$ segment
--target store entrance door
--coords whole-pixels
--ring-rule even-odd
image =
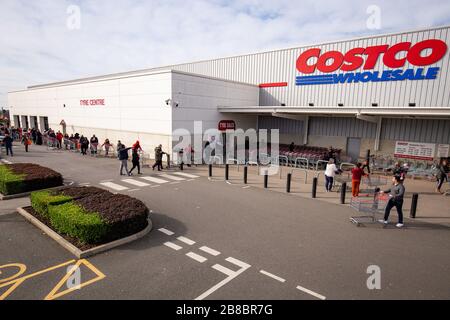
[[[347,141],[347,154],[351,159],[352,162],[356,162],[360,156],[361,140],[360,138],[348,138]]]

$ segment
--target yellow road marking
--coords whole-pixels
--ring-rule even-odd
[[[72,268],[70,270],[50,293],[45,297],[45,300],[52,300],[58,298],[67,294],[75,290],[80,289],[95,282],[99,281],[105,278],[106,276],[89,262],[84,259],[79,261],[71,260],[52,267],[18,278],[20,276],[26,271],[26,266],[23,264],[12,264],[1,266],[0,265],[0,269],[10,267],[18,267],[19,269],[18,273],[15,275],[6,279],[0,280],[0,288],[11,286],[7,291],[0,296],[0,301],[5,299],[25,281],[29,279],[40,275],[75,263],[75,266]],[[62,286],[73,273],[82,264],[84,265],[97,275],[97,277],[80,285],[75,288],[72,288],[59,293],[55,294]]]
[[[76,290],[79,290],[84,287],[91,284],[101,280],[105,278],[106,276],[96,268],[89,262],[85,259],[77,261],[74,266],[60,281],[48,295],[43,300],[52,300],[56,299]],[[79,268],[82,263],[97,275],[97,277],[88,281],[77,286],[63,291],[57,294],[56,293],[67,281],[72,274]]]
[[[19,268],[19,271],[14,275],[5,279],[0,279],[0,283],[7,282],[16,278],[22,275],[26,270],[26,265],[17,263],[13,264],[9,264],[1,266],[0,267],[0,274],[2,274],[1,269],[12,268],[10,267],[15,267]]]

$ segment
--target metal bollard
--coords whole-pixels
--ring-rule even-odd
[[[340,201],[341,204],[345,204],[346,199],[344,198],[346,198],[347,184],[345,181],[341,186]]]
[[[267,189],[268,187],[268,175],[269,174],[265,173],[264,178],[264,188]]]
[[[229,164],[226,164],[225,167],[225,180],[228,181],[229,179]]]
[[[317,198],[317,191],[318,179],[316,176],[314,179],[313,177],[312,192],[312,197],[313,199]]]
[[[247,184],[248,182],[248,168],[247,164],[244,168],[244,184]]]
[[[289,193],[291,192],[291,187],[292,173],[290,173],[287,175],[287,179],[286,192]]]
[[[212,175],[213,168],[211,163],[209,166],[209,176],[211,179]]]
[[[416,213],[417,209],[418,199],[419,195],[416,193],[414,193],[412,197],[412,201],[411,205],[410,216],[412,218],[416,218]]]

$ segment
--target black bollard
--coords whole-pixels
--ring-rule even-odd
[[[267,189],[268,187],[268,175],[269,174],[265,173],[264,178],[264,188]]]
[[[317,191],[318,179],[316,176],[313,180],[312,189],[312,197],[314,200],[317,196]]]
[[[209,166],[209,176],[211,179],[212,175],[213,168],[211,163]]]
[[[229,179],[229,164],[226,164],[225,167],[225,180],[228,181]]]
[[[286,192],[289,193],[291,192],[291,186],[292,174],[290,173],[287,175],[287,179]]]
[[[412,218],[416,218],[416,214],[418,201],[418,196],[420,196],[416,193],[414,193],[412,197],[412,201],[411,205],[410,216]]]
[[[347,183],[345,182],[343,183],[342,183],[341,187],[340,202],[341,204],[345,204],[347,187]]]
[[[184,164],[182,161],[180,165],[180,170],[183,171],[184,169]]]
[[[244,184],[247,184],[248,182],[248,166],[245,166],[244,169]]]

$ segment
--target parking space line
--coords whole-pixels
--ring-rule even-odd
[[[107,182],[103,183],[99,183],[102,185],[106,187],[117,191],[121,191],[128,190],[129,188],[122,186],[112,182]]]
[[[195,175],[179,172],[175,172],[172,174],[176,175],[181,176],[183,177],[193,179],[198,178],[200,177]]]
[[[164,178],[175,181],[184,181],[187,179],[179,177],[167,174],[160,174],[159,176],[163,178]]]
[[[173,232],[169,230],[164,228],[161,228],[157,230],[165,234],[170,236],[174,235],[174,232]]]
[[[273,274],[263,270],[260,270],[260,273],[265,275],[271,278],[283,283],[287,281],[286,280]]]
[[[185,237],[181,236],[180,237],[176,238],[180,241],[186,244],[191,245],[191,246],[195,244],[196,242]]]
[[[143,182],[132,179],[125,179],[121,181],[123,181],[123,182],[139,187],[146,187],[150,185],[150,184]]]
[[[168,181],[154,177],[148,176],[146,177],[142,177],[140,178],[154,183],[160,184],[164,184],[169,182]]]
[[[234,273],[234,271],[219,264],[217,264],[212,267],[212,268],[222,273],[223,273],[228,276],[232,276]]]
[[[326,300],[326,297],[315,292],[300,286],[297,286],[297,289],[303,292],[313,296],[321,300]]]
[[[204,247],[199,248],[199,250],[203,251],[213,256],[217,256],[220,255],[220,252],[210,248],[206,246],[202,246]]]
[[[198,262],[202,263],[208,260],[204,257],[192,252],[190,252],[185,255],[192,259],[197,261]]]
[[[182,247],[177,245],[174,243],[170,242],[166,242],[165,244],[164,242],[164,245],[176,251],[178,251],[182,249]]]

